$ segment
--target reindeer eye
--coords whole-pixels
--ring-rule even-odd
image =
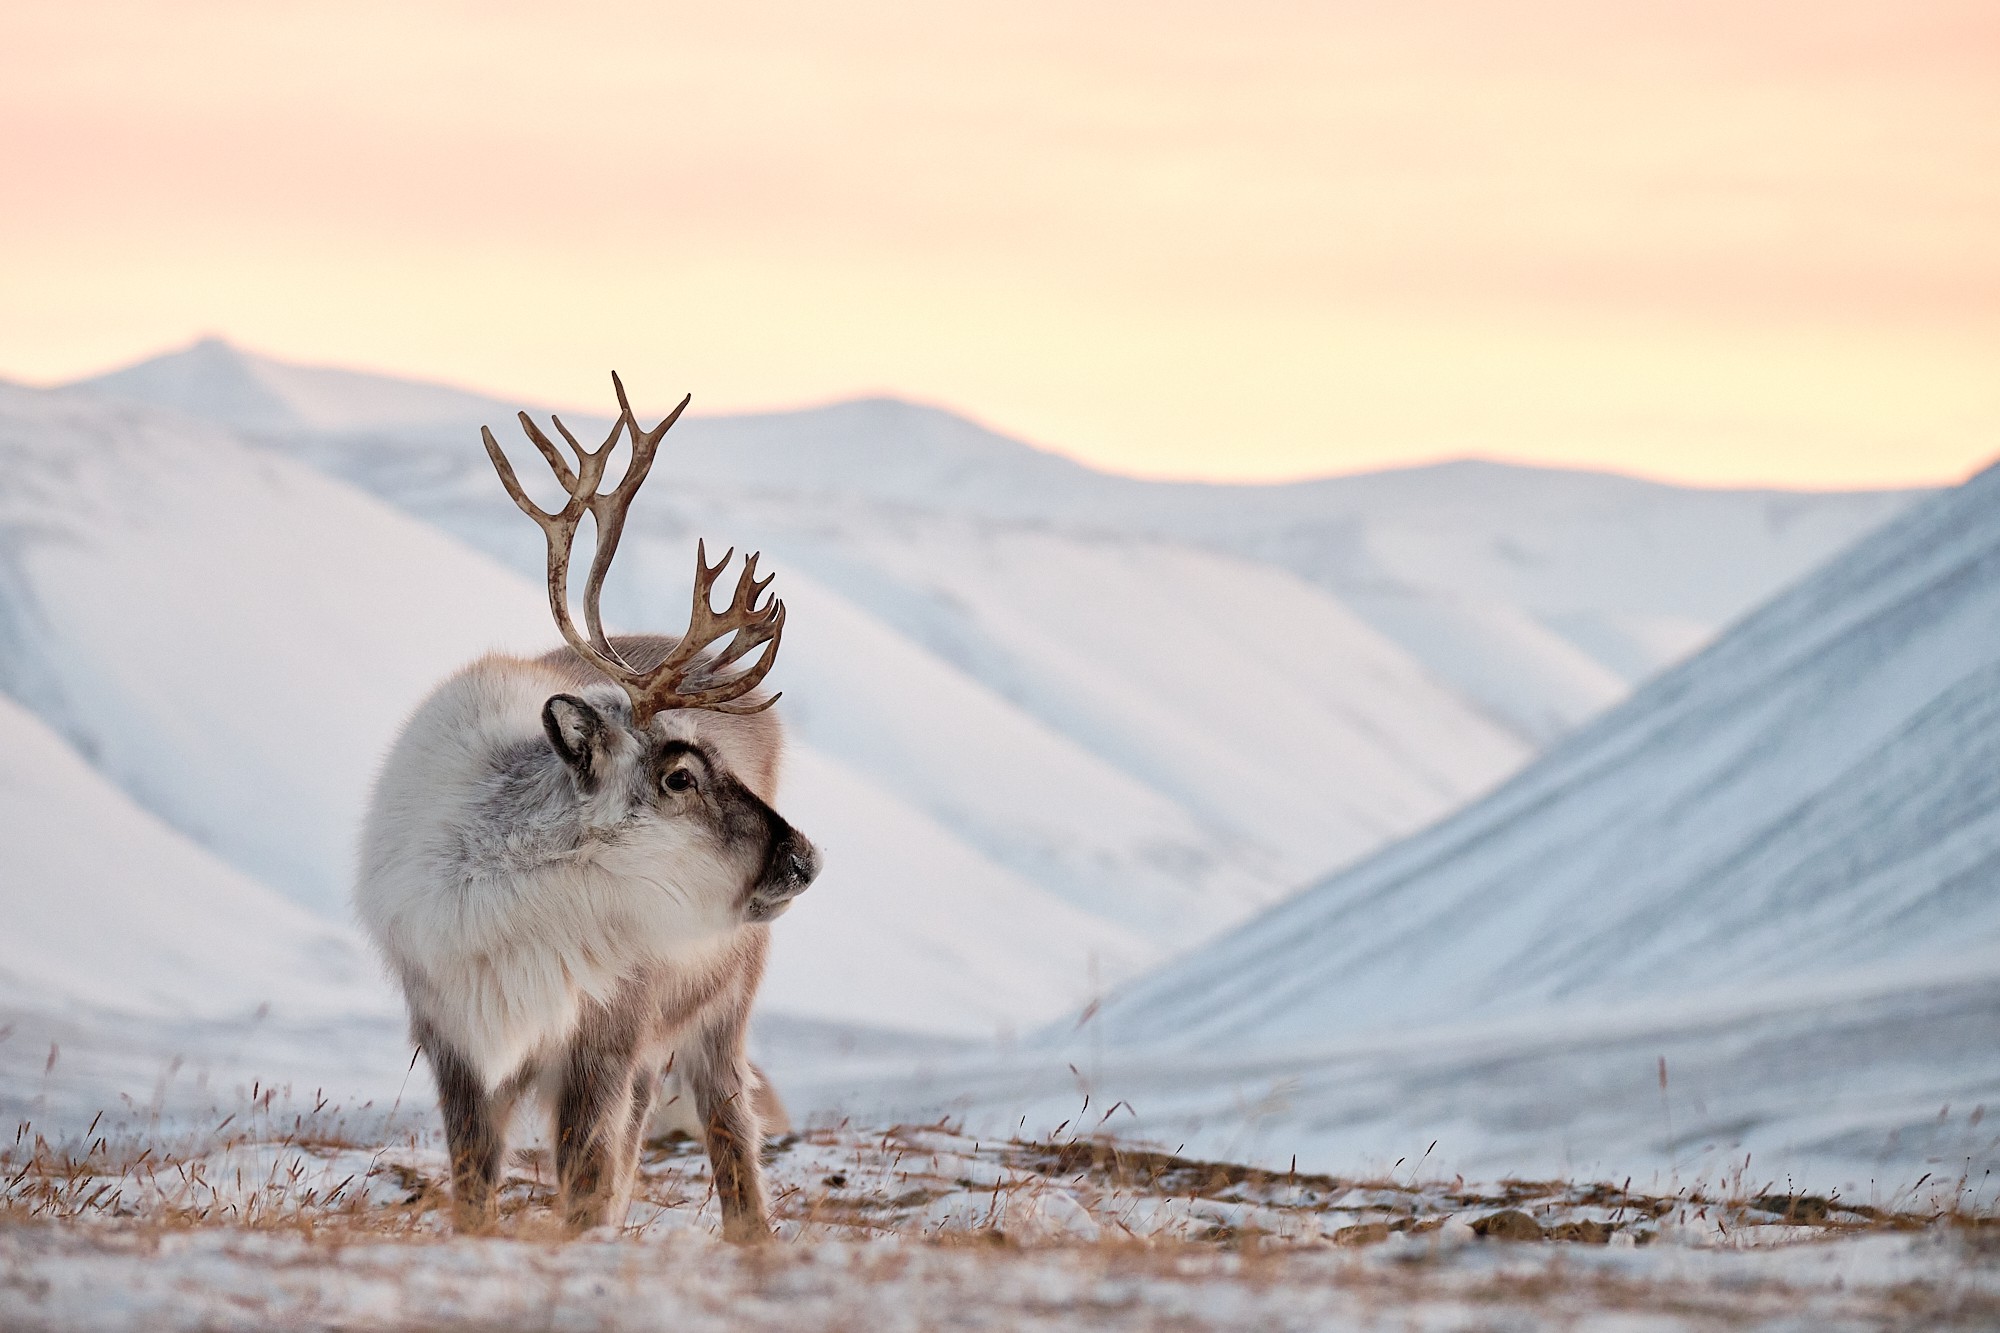
[[[662,785],[667,791],[684,792],[695,788],[697,781],[693,772],[685,768],[677,768],[668,772],[662,779]]]

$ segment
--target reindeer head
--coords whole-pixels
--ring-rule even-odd
[[[819,852],[757,793],[745,763],[754,757],[753,728],[775,744],[775,729],[749,722],[778,698],[751,695],[773,666],[784,628],[785,605],[774,597],[758,605],[772,577],[756,578],[757,552],[748,556],[727,609],[713,608],[712,587],[733,556],[733,548],[711,567],[699,542],[690,623],[678,640],[646,636],[612,639],[603,631],[599,606],[603,581],[615,554],[631,502],[651,467],[661,440],[689,403],[686,398],[651,431],[641,428],[614,372],[620,415],[602,446],[587,450],[558,418],[551,418],[576,459],[573,466],[524,411],[518,419],[568,495],[565,505],[551,514],[530,501],[490,430],[481,428],[486,448],[511,498],[545,532],[550,612],[571,651],[608,683],[547,698],[541,717],[548,743],[567,769],[575,815],[602,845],[599,862],[665,889],[692,908],[724,908],[732,920],[773,920],[818,874]],[[569,611],[568,580],[572,548],[584,513],[594,517],[596,544],[585,587],[585,634],[579,633]],[[617,486],[600,492],[606,463],[621,434],[630,430],[632,458]],[[737,665],[760,647],[763,651],[746,667]]]

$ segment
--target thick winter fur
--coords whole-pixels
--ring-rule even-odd
[[[641,1141],[664,1072],[671,1066],[705,1133],[728,1236],[747,1240],[768,1234],[759,1161],[758,1083],[744,1056],[744,1029],[768,950],[768,925],[818,873],[818,852],[773,810],[782,739],[775,716],[668,710],[637,731],[624,694],[566,649],[535,660],[488,656],[444,682],[407,723],[378,778],[364,829],[357,903],[362,920],[402,983],[417,1041],[434,1071],[452,1160],[455,1220],[462,1230],[489,1223],[512,1111],[526,1097],[551,1110],[561,1209],[573,1228],[622,1223],[630,1199]],[[647,636],[613,641],[641,669],[661,659],[673,641]]]

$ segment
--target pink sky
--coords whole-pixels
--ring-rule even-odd
[[[884,391],[939,402],[1106,467],[1158,475],[1279,478],[1465,454],[1618,468],[1690,481],[1839,486],[1956,479],[2000,451],[2000,7],[1987,0],[1786,3],[1523,0],[1486,4],[781,5],[126,3],[68,0],[0,10],[0,375],[41,383],[88,372],[214,331],[274,355],[432,377],[534,399],[599,407],[607,365],[722,412]]]

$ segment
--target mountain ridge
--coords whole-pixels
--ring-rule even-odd
[[[560,409],[405,374],[351,370],[332,364],[297,363],[251,351],[218,335],[206,335],[185,346],[51,386],[175,410],[251,431],[304,430],[349,433],[442,425],[502,430],[518,411],[563,415],[572,427],[607,431],[613,418],[599,409]],[[1818,491],[1779,486],[1732,486],[1680,482],[1611,469],[1496,459],[1476,454],[1277,480],[1248,480],[1146,477],[1108,470],[996,428],[947,405],[885,393],[866,393],[777,408],[708,413],[696,408],[684,418],[684,427],[742,427],[752,447],[774,425],[833,421],[835,439],[849,433],[839,428],[842,417],[858,417],[873,425],[891,417],[918,423],[926,444],[957,453],[959,462],[1037,459],[1036,466],[1165,494],[1217,490],[1243,497],[1363,489],[1378,503],[1409,482],[1439,478],[1462,479],[1482,490],[1526,478],[1540,490],[1568,478],[1589,486],[1614,485],[1631,491],[1795,497],[1926,493],[1931,487]],[[361,405],[328,412],[325,400],[343,392],[355,396]],[[985,458],[968,458],[968,444],[985,451]],[[838,477],[812,477],[809,484],[822,486]]]
[[[1797,492],[1692,488],[1618,474],[1467,459],[1286,483],[1206,483],[1139,479],[1101,472],[938,407],[879,397],[764,413],[686,418],[673,434],[673,475],[680,487],[800,505],[842,501],[1192,545],[1277,565],[1336,596],[1489,715],[1537,746],[1572,727],[1923,492]],[[393,422],[380,417],[365,431],[265,425],[250,434],[404,506],[427,504],[486,484],[472,419]],[[331,375],[366,402],[435,390],[462,402],[463,390],[283,363],[213,342],[77,382],[82,391],[144,398],[200,413],[202,364],[229,358],[246,378]],[[503,437],[512,406],[474,395]],[[572,417],[578,431],[606,431],[609,417]],[[210,415],[228,421],[226,401]]]
[[[1739,624],[1718,642],[1572,735],[1470,807],[1326,880],[1105,1002],[1100,1017],[1107,1040],[1282,1044],[1382,1025],[1413,1026],[1455,1015],[1721,983],[1752,959],[1810,958],[1833,967],[1925,956],[1952,934],[1982,950],[2000,950],[2000,803],[2000,706],[2000,466],[1905,514]],[[1883,936],[1863,922],[1902,926]]]

